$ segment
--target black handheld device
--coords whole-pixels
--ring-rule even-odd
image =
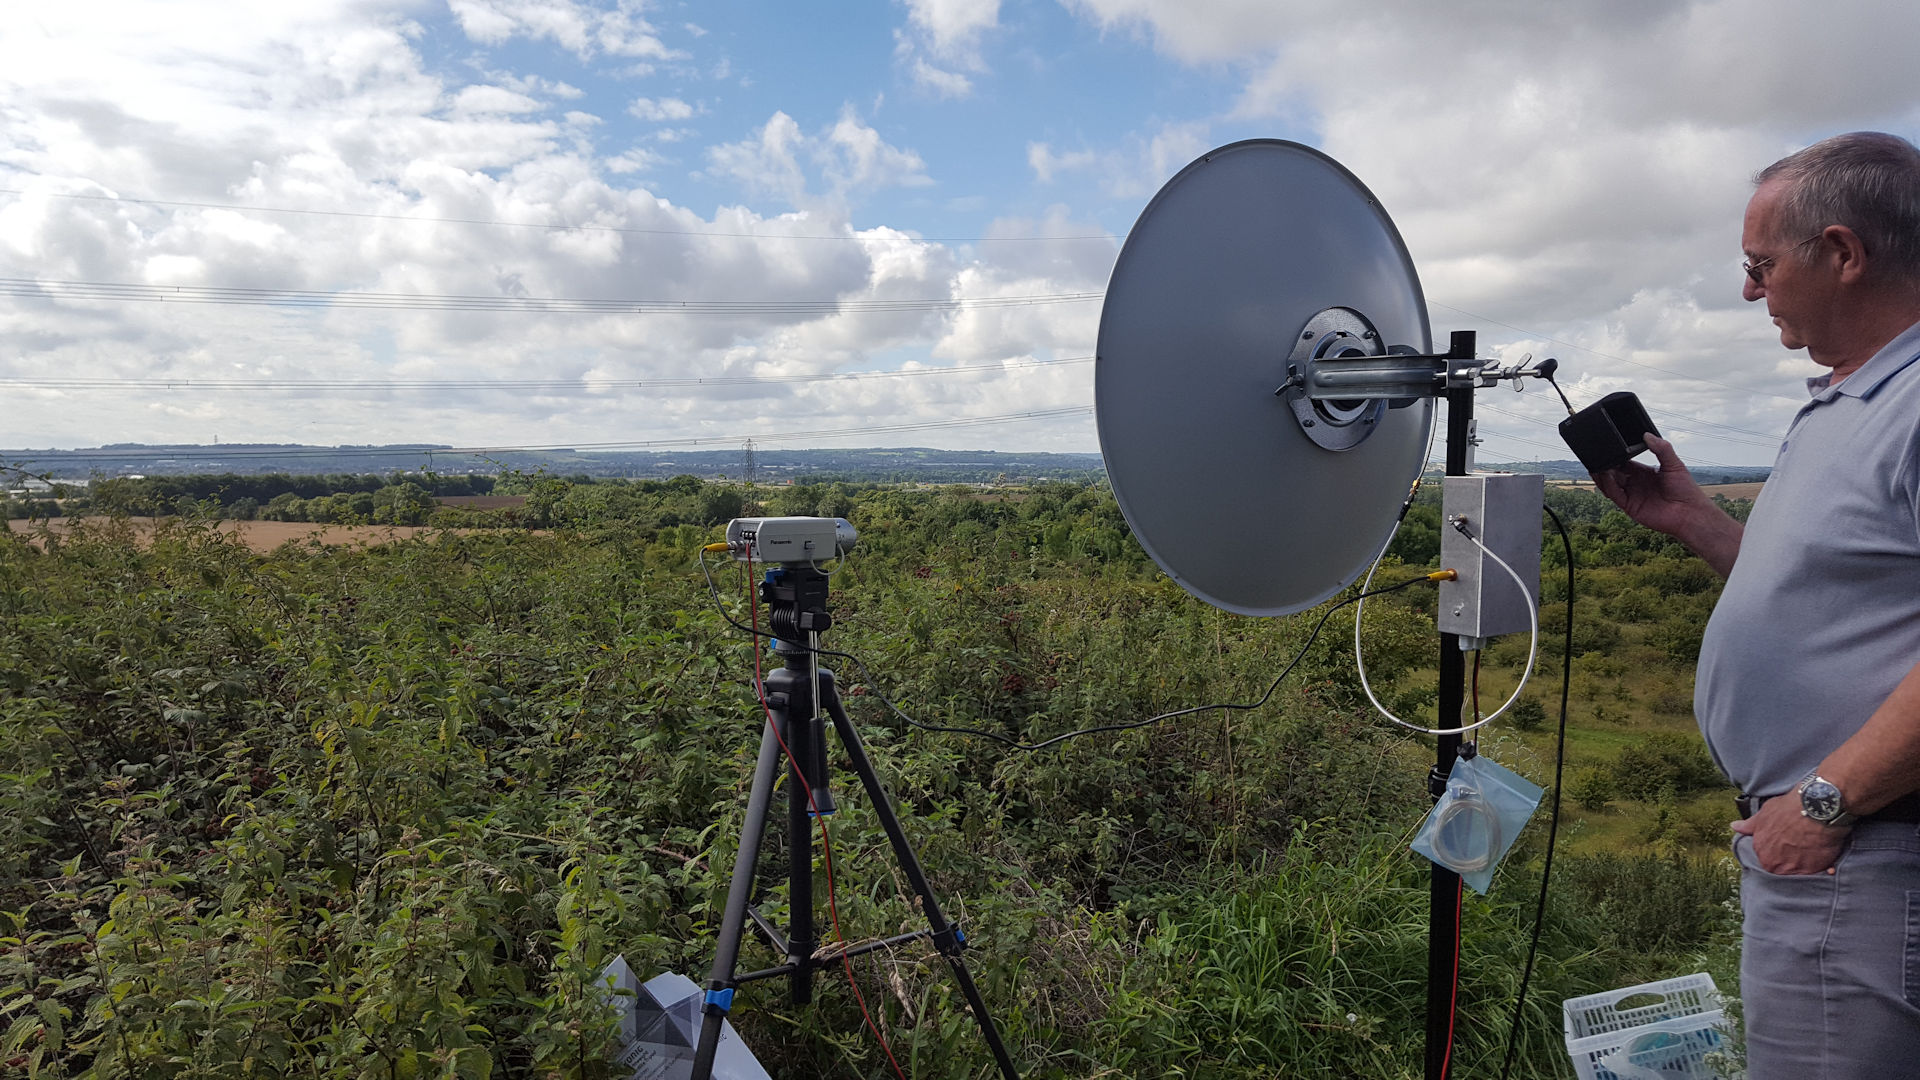
[[[1558,425],[1561,436],[1589,473],[1597,473],[1621,466],[1647,449],[1646,436],[1660,434],[1635,394],[1625,391],[1608,394],[1595,403],[1571,415]]]

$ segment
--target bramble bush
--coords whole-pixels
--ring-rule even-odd
[[[755,647],[721,617],[749,621],[743,574],[726,564],[711,596],[695,558],[716,530],[649,509],[641,522],[559,485],[542,514],[586,516],[551,534],[453,532],[365,549],[294,543],[262,556],[189,513],[146,536],[120,520],[0,539],[0,908],[0,1063],[32,1076],[590,1077],[607,1075],[611,1012],[594,975],[617,952],[639,972],[706,976],[763,721],[751,686]],[[1243,620],[1199,605],[1154,571],[1099,488],[1049,484],[998,499],[965,489],[817,488],[808,504],[857,510],[864,547],[834,578],[833,646],[866,664],[835,663],[844,695],[944,906],[969,932],[968,961],[1026,1076],[1415,1076],[1423,1034],[1427,865],[1405,851],[1404,834],[1424,811],[1429,745],[1384,730],[1360,698],[1337,616],[1269,706],[1076,739],[1039,754],[910,727],[880,701],[883,694],[920,719],[1031,740],[1206,702],[1253,700],[1303,645],[1312,622]],[[870,1012],[910,1076],[988,1076],[991,1063],[943,962],[917,942],[823,973],[813,1004],[796,1008],[773,982],[745,986],[732,1019],[775,1077],[891,1076],[861,1014]],[[1577,886],[1552,897],[1516,1076],[1559,1076],[1558,998],[1673,973],[1724,942],[1726,882],[1702,870],[1587,868],[1565,858]],[[1537,829],[1522,837],[1490,898],[1466,897],[1459,1062],[1489,1070],[1503,1048],[1542,856]],[[884,937],[921,927],[867,798],[837,772],[833,898],[848,938]],[[1431,630],[1431,595],[1417,588],[1369,604],[1370,669],[1383,681],[1417,673]],[[783,922],[789,840],[775,827],[760,860],[764,913]],[[659,497],[702,513],[703,492],[661,487]]]

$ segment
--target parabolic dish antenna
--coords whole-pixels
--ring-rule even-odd
[[[1212,150],[1175,175],[1146,207],[1120,252],[1106,294],[1098,336],[1095,396],[1100,446],[1115,495],[1135,535],[1163,570],[1194,596],[1229,611],[1276,616],[1312,607],[1349,585],[1380,550],[1424,461],[1432,419],[1431,397],[1310,400],[1298,378],[1317,357],[1432,352],[1425,301],[1411,259],[1391,220],[1363,184],[1332,159],[1304,145],[1278,140],[1248,140]]]

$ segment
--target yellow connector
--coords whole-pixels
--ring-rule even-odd
[[[716,542],[704,546],[703,550],[708,553],[720,553],[730,551],[730,545],[724,542]]]
[[[1456,570],[1452,569],[1444,569],[1426,574],[1426,579],[1434,582],[1458,580],[1458,574]]]

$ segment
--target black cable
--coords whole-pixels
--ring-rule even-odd
[[[1547,845],[1534,922],[1522,979],[1518,989],[1501,1072],[1502,1080],[1509,1077],[1517,1048],[1526,997],[1536,959],[1543,926],[1561,809],[1571,669],[1575,581],[1573,551],[1568,530],[1559,515],[1549,506],[1542,507],[1554,523],[1562,540],[1567,567],[1566,633],[1563,652],[1563,680],[1559,714],[1555,769]]]
[[[1297,654],[1257,700],[1249,703],[1214,703],[1168,712],[1135,722],[1104,725],[1071,731],[1030,745],[989,730],[927,724],[913,718],[883,694],[868,668],[857,656],[844,652],[810,647],[794,641],[789,644],[818,656],[842,658],[855,665],[871,691],[888,709],[912,727],[931,732],[950,733],[982,737],[1019,751],[1037,751],[1080,736],[1104,732],[1123,731],[1148,726],[1169,719],[1212,710],[1250,711],[1262,707],[1304,657],[1333,613],[1360,600],[1397,591],[1432,580],[1424,575],[1347,598],[1327,609]],[[699,553],[699,564],[706,578],[716,609],[729,625],[757,637],[780,640],[777,635],[741,624],[726,612],[702,549]]]
[[[1573,415],[1575,410],[1564,392],[1552,375],[1548,373],[1545,377],[1550,386],[1553,388],[1562,401],[1569,415]]]

